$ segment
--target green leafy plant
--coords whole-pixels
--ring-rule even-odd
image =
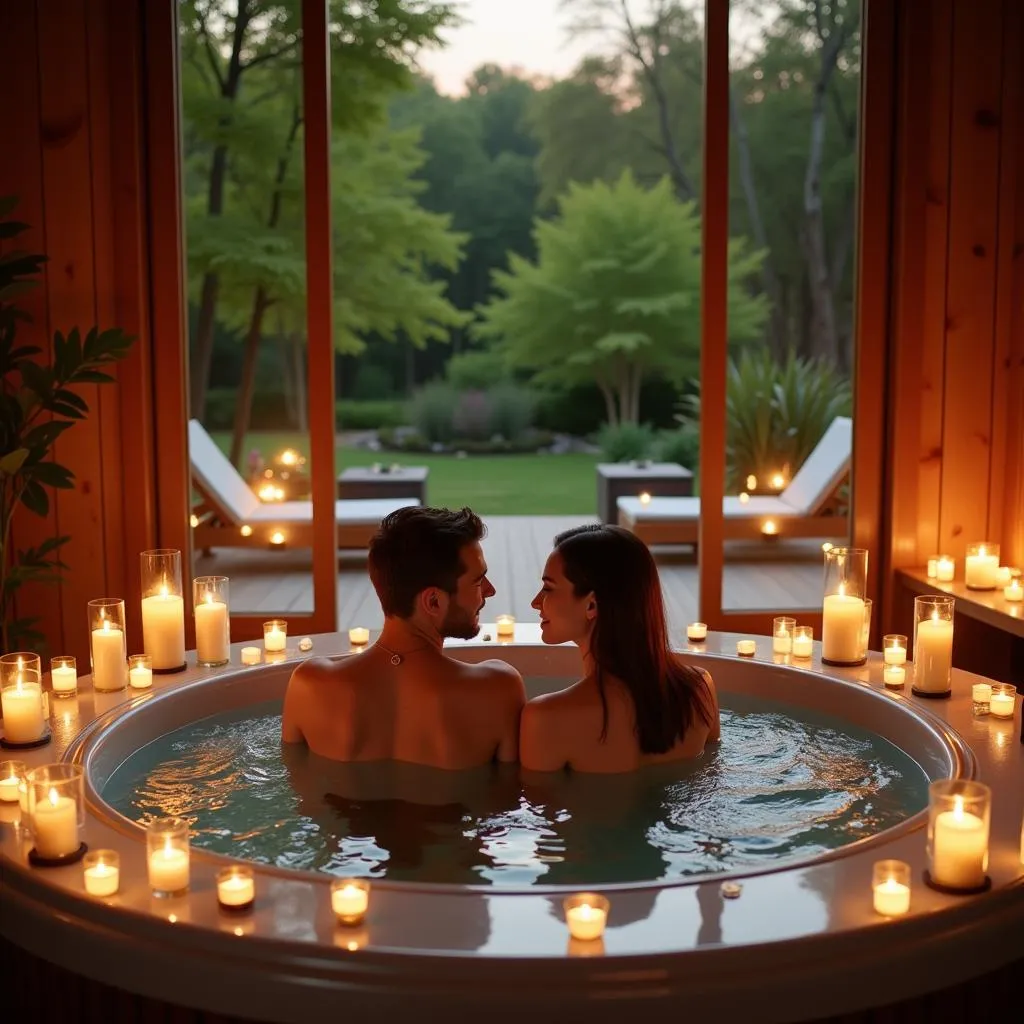
[[[417,432],[429,443],[445,444],[451,441],[455,434],[454,415],[458,400],[458,393],[448,383],[441,381],[432,381],[421,388],[413,395],[409,407],[410,419]]]
[[[790,480],[811,452],[835,417],[850,414],[851,397],[850,382],[825,361],[803,358],[792,353],[780,365],[767,350],[758,351],[744,350],[738,360],[729,360],[727,384],[727,486],[735,490],[774,490],[768,485],[772,476],[777,473]],[[700,397],[698,393],[683,397],[681,413],[677,417],[683,425],[696,426],[700,419]],[[748,488],[746,482],[749,475],[757,477],[758,487]]]
[[[492,435],[497,435],[508,441],[518,441],[528,432],[533,423],[535,404],[534,398],[530,391],[513,383],[508,382],[495,385],[487,392],[490,406],[490,427]]]
[[[699,459],[699,431],[693,423],[679,425],[678,429],[662,431],[655,441],[654,449],[657,459],[662,462],[675,463],[696,472]]]
[[[626,423],[613,424],[604,424],[598,433],[597,441],[604,459],[609,462],[622,462],[649,458],[654,445],[655,435],[649,424]]]
[[[106,384],[115,380],[104,369],[127,355],[133,340],[118,329],[101,331],[94,327],[83,337],[77,327],[66,334],[55,332],[49,354],[36,345],[18,343],[17,326],[32,319],[13,302],[36,284],[31,278],[40,273],[47,257],[13,249],[0,256],[0,482],[0,617],[2,621],[2,646],[6,650],[32,646],[42,639],[33,618],[14,616],[14,600],[17,590],[26,583],[47,584],[57,582],[66,566],[60,559],[59,550],[70,538],[66,535],[50,537],[38,546],[11,551],[11,527],[18,505],[39,516],[47,516],[50,502],[48,488],[73,488],[74,472],[52,459],[50,452],[58,437],[89,413],[88,404],[73,387],[84,384]],[[16,200],[0,198],[0,241],[12,240],[28,228],[26,224],[9,219]]]

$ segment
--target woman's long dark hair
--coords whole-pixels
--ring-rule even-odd
[[[604,680],[606,674],[619,679],[629,691],[635,710],[636,731],[641,751],[647,754],[665,753],[684,738],[698,714],[711,726],[712,710],[711,694],[701,671],[681,663],[670,651],[661,586],[656,566],[647,546],[630,532],[617,526],[593,524],[563,532],[555,538],[555,549],[562,558],[564,572],[579,598],[593,591],[598,610],[591,639],[591,652],[597,667],[597,683],[603,707],[602,742],[607,735],[607,703]]]

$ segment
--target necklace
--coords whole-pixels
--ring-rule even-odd
[[[400,665],[408,654],[416,652],[420,650],[426,649],[431,645],[422,645],[403,653],[397,653],[387,648],[378,640],[373,646],[379,648],[385,653],[390,655],[389,661],[391,665],[396,666]]]

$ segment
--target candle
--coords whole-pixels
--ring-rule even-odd
[[[358,924],[367,912],[369,893],[369,884],[360,880],[337,880],[332,884],[331,893],[331,899],[332,909],[339,922],[346,924]]]
[[[602,937],[607,919],[607,909],[599,905],[595,905],[588,901],[584,901],[566,908],[566,919],[570,933],[573,939],[591,941]]]
[[[348,634],[350,643],[355,646],[365,646],[369,641],[370,634],[368,628],[359,626],[349,628]]]
[[[989,590],[995,589],[999,565],[999,559],[998,550],[994,553],[984,545],[978,545],[976,552],[972,553],[970,545],[965,563],[965,582],[968,589]]]
[[[105,619],[101,628],[92,630],[92,676],[94,689],[102,691],[113,691],[123,689],[127,681],[126,670],[126,648],[123,630]]]
[[[119,855],[113,850],[98,850],[87,853],[84,865],[84,884],[86,891],[89,895],[100,897],[107,897],[116,894],[119,888]]]
[[[19,783],[18,788],[18,800],[21,813],[27,815],[28,811],[28,786],[26,778],[22,778]]]
[[[693,641],[702,641],[706,640],[707,632],[707,624],[700,622],[689,623],[686,631],[687,639]]]
[[[26,682],[19,676],[14,686],[4,688],[0,697],[0,704],[2,708],[5,739],[12,744],[32,743],[42,738],[45,728],[41,686],[36,683]]]
[[[254,903],[255,891],[255,882],[252,870],[246,867],[234,866],[218,872],[217,881],[217,896],[219,904],[223,907],[236,909],[245,908]]]
[[[241,661],[242,665],[255,665],[260,663],[262,659],[261,651],[259,647],[250,646],[242,647],[241,654]]]
[[[283,620],[273,620],[264,624],[264,649],[269,652],[286,651],[287,623]]]
[[[952,662],[953,624],[950,620],[940,618],[936,615],[931,618],[923,618],[917,623],[915,654],[914,658],[915,688],[925,692],[945,693],[949,688],[949,681]]]
[[[19,801],[19,787],[23,780],[25,768],[22,762],[7,761],[0,765],[0,802],[13,803]]]
[[[823,604],[822,656],[824,661],[842,663],[855,663],[863,660],[862,638],[865,620],[865,602],[859,597],[845,594],[841,588],[839,593],[826,595]]]
[[[946,556],[943,556],[938,559],[936,569],[936,579],[941,582],[950,582],[954,579],[955,573],[955,560]]]
[[[1011,579],[1008,585],[1004,588],[1003,592],[1005,600],[1009,602],[1019,602],[1024,601],[1024,581],[1019,577]]]
[[[790,654],[792,650],[792,639],[796,624],[794,618],[782,616],[773,619],[773,654]]]
[[[639,495],[639,500],[641,504],[646,505],[650,504],[651,498],[651,494],[648,492],[641,492]]]
[[[142,599],[143,639],[144,652],[152,657],[152,666],[156,671],[181,669],[185,662],[184,605],[181,595],[169,593],[167,587],[162,587],[160,593]]]
[[[32,824],[36,852],[42,858],[55,859],[75,853],[80,846],[77,806],[74,798],[59,795],[56,788],[51,788],[47,797],[36,801],[32,816]]]
[[[963,797],[956,797],[953,810],[941,812],[935,817],[931,871],[932,880],[939,884],[960,889],[976,888],[984,884],[987,855],[987,832],[984,821],[976,815],[963,809]]]
[[[992,695],[992,687],[990,684],[982,683],[972,685],[972,702],[976,705],[983,705],[987,711]]]
[[[741,656],[753,656],[756,652],[756,642],[752,640],[739,640],[736,645],[737,649],[737,654]]]
[[[813,650],[813,634],[812,627],[806,626],[798,626],[795,631],[792,643],[792,653],[794,658],[803,659],[808,659],[812,656]]]
[[[926,573],[927,578],[932,579],[936,578],[938,574],[938,568],[939,556],[933,556],[928,559]]]
[[[174,846],[168,841],[164,846],[150,852],[148,863],[148,875],[150,886],[154,891],[164,893],[176,893],[187,889],[189,884],[189,854],[187,850]]]
[[[883,670],[883,682],[885,686],[896,688],[902,687],[905,683],[906,669],[900,665],[884,665]]]
[[[149,655],[134,655],[129,660],[129,685],[135,689],[146,689],[152,686],[153,679],[152,666],[152,660]]]
[[[996,586],[1003,587],[1008,585],[1012,577],[1011,567],[1007,566],[999,566],[996,575]]]
[[[896,916],[904,914],[909,910],[910,900],[910,887],[891,878],[874,885],[873,892],[874,911],[885,916]]]
[[[496,632],[499,637],[511,638],[514,637],[515,627],[515,619],[510,613],[496,616]]]
[[[51,660],[51,686],[56,697],[68,697],[74,695],[77,691],[77,668],[75,659],[71,657],[58,657]]]
[[[213,593],[207,592],[203,600],[195,604],[195,621],[197,662],[204,664],[222,664],[229,661],[230,629],[227,603],[215,600]]]
[[[885,664],[895,666],[904,665],[907,659],[906,636],[891,634],[883,637],[883,659]]]
[[[991,687],[991,695],[989,705],[991,714],[996,717],[1003,718],[1012,718],[1014,714],[1016,688],[1008,684],[996,684]]]

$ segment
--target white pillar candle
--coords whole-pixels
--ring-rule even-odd
[[[898,916],[904,914],[909,910],[910,902],[910,887],[893,879],[888,879],[883,882],[875,885],[873,891],[873,904],[876,912],[885,916]]]
[[[737,649],[737,654],[741,656],[753,656],[756,652],[756,642],[753,640],[739,640],[736,645]]]
[[[43,737],[45,729],[41,687],[37,683],[24,682],[19,678],[14,687],[5,688],[0,696],[0,707],[2,707],[5,739],[11,743],[31,743]]]
[[[351,883],[332,889],[331,896],[332,909],[337,918],[346,923],[356,923],[365,915],[368,905],[369,892],[367,888]]]
[[[92,631],[92,675],[94,690],[111,691],[123,689],[127,679],[127,659],[124,632],[118,627],[110,624],[109,620],[104,620],[103,626]]]
[[[999,555],[986,553],[982,547],[977,554],[967,555],[965,563],[965,582],[967,587],[973,589],[995,589],[997,577],[999,565]]]
[[[251,875],[237,874],[232,874],[217,881],[217,897],[220,904],[226,907],[240,907],[248,905],[254,901],[255,891],[255,881]]]
[[[276,624],[265,630],[264,637],[264,644],[265,650],[269,652],[282,651],[286,651],[287,631],[280,629]]]
[[[700,622],[690,623],[687,627],[687,638],[692,641],[702,641],[706,640],[707,632],[707,624]]]
[[[788,654],[792,652],[793,646],[793,640],[788,630],[781,628],[773,634],[773,654]]]
[[[53,859],[75,853],[80,845],[78,826],[78,817],[76,801],[70,797],[59,795],[55,788],[51,788],[47,797],[36,800],[32,816],[32,825],[36,852],[41,857]]]
[[[148,878],[152,889],[161,892],[173,893],[187,889],[189,884],[189,856],[188,851],[169,844],[154,850],[149,854],[148,865]]]
[[[950,558],[943,557],[938,560],[936,568],[936,579],[941,582],[949,582],[953,581],[955,574],[955,560]]]
[[[931,869],[932,880],[941,885],[962,889],[976,888],[984,884],[987,855],[987,837],[983,820],[978,816],[963,810],[962,800],[958,798],[953,810],[939,813],[935,818],[933,840],[933,853]]]
[[[262,659],[262,655],[259,647],[250,646],[242,647],[241,654],[241,663],[244,665],[256,665],[260,663]]]
[[[129,685],[135,689],[146,689],[152,687],[153,677],[152,667],[148,665],[132,665],[129,670]]]
[[[180,595],[169,593],[165,590],[159,594],[142,599],[143,645],[145,653],[151,656],[153,669],[158,670],[179,669],[185,662],[184,603]]]
[[[920,620],[917,625],[914,658],[914,684],[916,689],[928,692],[944,693],[948,690],[952,659],[953,623],[948,620],[934,617]]]
[[[84,884],[87,893],[93,896],[104,897],[116,894],[119,888],[119,865],[101,860],[84,868]]]
[[[826,661],[855,663],[862,659],[862,636],[865,618],[865,602],[859,597],[840,593],[827,595],[823,603],[822,655]]]
[[[1014,716],[1015,700],[1013,693],[1004,693],[994,689],[991,694],[989,704],[990,712],[993,716],[1001,718],[1011,718]]]
[[[228,608],[224,602],[214,600],[211,594],[195,605],[195,621],[197,660],[201,663],[223,663],[229,659],[230,631]]]
[[[54,694],[58,696],[68,696],[77,692],[77,668],[69,665],[62,665],[51,668],[51,683]]]
[[[1003,593],[1005,600],[1009,602],[1019,602],[1024,601],[1024,581],[1019,577],[1011,580],[1009,584],[1004,588]]]
[[[496,632],[499,637],[511,638],[514,637],[515,627],[515,619],[512,615],[506,614],[496,616]]]
[[[813,652],[813,637],[801,634],[794,637],[792,643],[792,653],[795,658],[803,659],[807,659],[811,657]]]
[[[350,643],[355,646],[363,646],[368,644],[370,635],[368,628],[359,626],[349,628],[348,635]]]
[[[585,902],[577,906],[571,907],[566,911],[566,919],[571,937],[580,940],[592,940],[600,938],[603,934],[607,918],[607,911],[600,907],[595,907]]]
[[[884,665],[883,670],[883,682],[885,686],[897,688],[901,687],[905,684],[906,670],[902,665]]]

